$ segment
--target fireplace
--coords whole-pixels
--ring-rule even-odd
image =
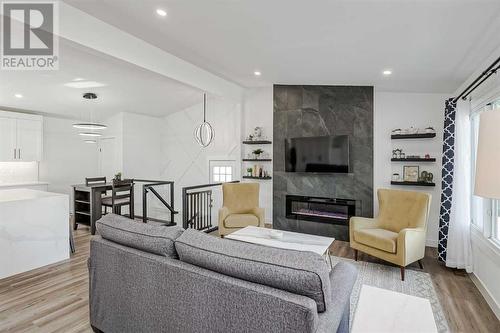
[[[292,219],[319,222],[323,223],[348,226],[350,217],[355,216],[356,209],[355,200],[335,198],[315,197],[292,195],[286,195],[286,217]]]

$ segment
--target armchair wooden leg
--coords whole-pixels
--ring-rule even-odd
[[[354,252],[355,257],[355,261],[358,261],[358,250],[355,249]]]
[[[220,235],[220,238],[224,238],[224,235]]]
[[[404,281],[405,275],[405,267],[403,266],[400,267],[401,273],[401,280]]]
[[[421,260],[418,260],[418,262],[420,269],[423,269],[424,268]]]

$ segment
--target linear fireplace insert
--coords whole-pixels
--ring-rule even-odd
[[[324,223],[344,225],[348,226],[350,217],[354,216],[356,211],[355,200],[349,199],[315,197],[292,195],[286,195],[286,217],[292,219],[305,220]]]

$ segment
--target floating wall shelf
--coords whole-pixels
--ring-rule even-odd
[[[391,161],[394,162],[436,162],[436,158],[391,158]]]
[[[269,162],[273,160],[271,159],[243,159],[243,161],[250,162]]]
[[[272,142],[270,141],[265,140],[262,140],[258,141],[243,141],[243,144],[250,144],[248,145],[252,144],[254,145],[261,144],[272,144]]]
[[[248,176],[244,176],[241,178],[248,179],[252,179],[267,180],[272,179],[272,177],[258,177]]]
[[[435,183],[431,182],[422,182],[400,181],[391,181],[391,185],[395,185],[410,186],[421,186],[434,187],[435,185]]]
[[[391,139],[415,139],[428,138],[432,138],[436,137],[436,133],[421,133],[419,134],[395,134],[391,135]]]

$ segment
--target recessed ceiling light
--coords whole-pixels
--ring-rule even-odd
[[[254,71],[254,75],[257,76],[261,76],[261,72],[259,71]]]
[[[83,81],[86,79],[79,77],[74,78],[72,81],[74,82]]]
[[[97,137],[99,137],[103,135],[99,133],[89,132],[82,132],[78,134],[81,136]]]
[[[392,74],[392,71],[390,70],[384,70],[383,73],[383,75],[387,76]]]
[[[158,15],[163,17],[167,16],[167,12],[165,10],[161,9],[157,9],[156,12]]]
[[[84,140],[85,143],[90,144],[95,144],[98,142],[95,140]]]
[[[103,87],[107,85],[107,84],[102,83],[94,81],[75,81],[73,82],[65,83],[64,86],[72,88],[82,89],[85,88],[92,88]]]
[[[23,95],[19,93],[16,93],[14,96],[17,98],[23,98]]]

